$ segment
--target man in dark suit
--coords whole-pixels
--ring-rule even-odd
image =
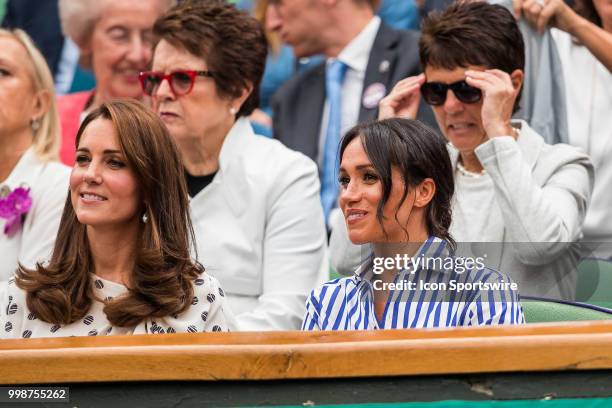
[[[382,24],[375,14],[378,0],[271,0],[267,16],[267,26],[280,34],[281,38],[292,46],[297,58],[323,53],[327,61],[300,74],[285,83],[272,99],[274,136],[290,148],[304,153],[319,164],[322,184],[322,202],[327,217],[335,204],[335,195],[331,194],[327,204],[325,199],[326,181],[338,184],[328,174],[328,164],[337,150],[339,138],[354,125],[377,117],[378,103],[400,79],[420,73],[418,50],[418,32],[394,30]],[[338,60],[342,65],[336,74],[341,93],[339,104],[330,97],[334,84],[330,84],[330,66]],[[431,109],[423,103],[419,109],[418,118],[437,129]],[[335,116],[339,117],[336,124],[331,122]]]

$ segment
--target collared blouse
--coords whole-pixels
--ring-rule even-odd
[[[381,282],[376,282],[372,257],[362,264],[352,276],[333,280],[312,291],[306,302],[307,310],[301,330],[359,330],[444,327],[485,325],[518,324],[525,323],[515,283],[501,273],[485,267],[477,268],[477,259],[470,262],[472,269],[467,269],[468,262],[464,259],[460,262],[451,254],[447,241],[431,236],[410,260],[407,268],[402,269],[395,277],[395,289],[391,287],[381,320],[377,319],[374,308],[374,290],[379,290]]]

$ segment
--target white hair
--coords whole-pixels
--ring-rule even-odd
[[[58,5],[61,24],[64,35],[76,43],[80,48],[84,48],[87,44],[96,23],[102,16],[106,7],[113,1],[119,1],[117,0],[59,0]],[[176,4],[176,0],[157,0],[161,4],[163,12],[167,10],[171,7]],[[150,2],[155,0],[146,0]]]

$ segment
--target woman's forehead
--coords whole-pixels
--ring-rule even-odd
[[[195,55],[183,48],[175,45],[162,38],[157,45],[154,51],[152,66],[153,71],[166,71],[176,69],[208,70],[207,62],[201,57]]]
[[[349,166],[353,167],[365,165],[371,165],[371,162],[365,151],[360,137],[358,136],[353,138],[346,146],[343,152],[341,160],[341,166]]]
[[[5,63],[11,63],[17,66],[21,66],[25,63],[23,62],[28,60],[28,54],[26,49],[22,43],[16,38],[12,34],[0,31],[0,60]]]
[[[108,119],[99,117],[95,119],[88,124],[84,130],[80,138],[78,148],[84,148],[100,150],[121,150],[120,144],[116,132],[115,127],[112,121]]]

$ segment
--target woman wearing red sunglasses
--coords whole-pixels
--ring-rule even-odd
[[[420,97],[433,107],[439,127],[449,142],[449,150],[454,170],[456,198],[453,207],[453,221],[450,228],[451,233],[458,242],[478,242],[488,256],[487,266],[503,271],[518,283],[520,294],[572,300],[575,296],[578,250],[574,243],[580,239],[582,227],[593,185],[593,168],[588,156],[573,147],[561,144],[549,145],[525,122],[510,120],[517,110],[524,73],[524,46],[520,31],[511,13],[502,7],[482,2],[454,4],[441,14],[429,16],[424,23],[419,48],[424,74],[400,81],[380,105],[380,118],[397,117],[414,118]],[[342,225],[337,227],[339,234],[332,234],[332,260],[341,270],[351,267],[342,260],[349,245]]]
[[[241,330],[299,329],[305,309],[306,295],[326,277],[319,275],[325,254],[326,236],[319,196],[319,184],[316,164],[302,154],[289,150],[277,141],[255,136],[247,118],[257,106],[259,87],[264,68],[267,48],[263,30],[255,19],[222,2],[183,2],[156,21],[153,30],[159,41],[154,50],[152,70],[139,74],[143,92],[151,97],[153,107],[165,124],[178,146],[184,162],[199,255],[207,271],[221,281]]]

